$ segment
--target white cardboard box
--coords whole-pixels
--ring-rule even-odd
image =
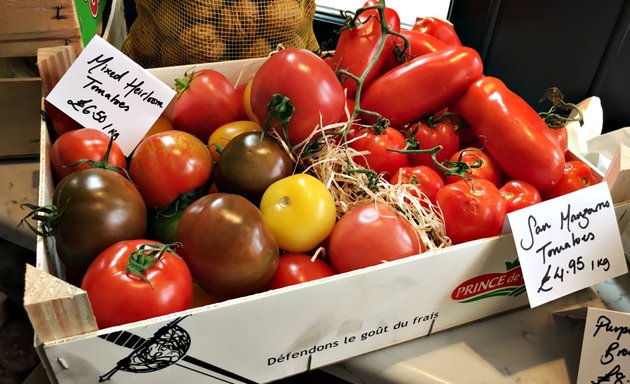
[[[231,300],[140,322],[97,331],[86,293],[54,277],[58,270],[53,241],[38,238],[37,266],[27,268],[25,306],[37,335],[36,347],[51,379],[63,383],[83,383],[101,380],[124,383],[212,382],[245,383],[268,382],[338,362],[346,359],[527,305],[527,298],[512,236],[502,236],[479,240],[312,282]],[[233,80],[241,76],[242,81],[251,77],[263,60],[256,59],[200,65],[194,68],[213,67]],[[53,190],[48,155],[50,140],[44,125],[42,131],[40,195],[39,205],[49,203]],[[156,76],[169,84],[192,65],[151,70]],[[617,206],[617,217],[625,215],[628,204]]]

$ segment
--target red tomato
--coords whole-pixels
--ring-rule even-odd
[[[408,60],[430,53],[448,49],[449,46],[437,38],[431,35],[413,30],[401,29],[400,34],[407,39],[409,46],[408,50],[405,53],[405,58]],[[397,44],[400,49],[404,48],[404,44],[400,40]]]
[[[411,184],[415,186],[434,204],[436,204],[436,192],[444,186],[444,182],[441,176],[435,171],[429,167],[420,165],[421,166],[409,167],[403,167],[398,170],[391,179],[390,183],[394,185],[399,184]],[[410,189],[410,193],[415,196],[418,197],[415,189]]]
[[[338,221],[329,237],[328,246],[328,258],[335,273],[341,273],[419,254],[425,251],[425,246],[409,221],[390,207],[381,203],[368,202],[356,206],[348,211]]]
[[[412,29],[420,32],[434,36],[449,46],[462,46],[461,41],[456,33],[453,25],[448,21],[433,17],[424,17],[426,18],[417,17]]]
[[[344,91],[332,68],[320,57],[305,49],[293,48],[285,48],[274,54],[263,63],[254,76],[251,87],[250,99],[251,107],[259,122],[265,122],[267,118],[267,110],[273,95],[279,95],[288,98],[295,109],[286,126],[290,143],[297,144],[303,141],[311,135],[320,123],[324,126],[337,122],[344,112],[345,104],[345,96]],[[274,118],[269,126],[263,128],[273,128],[283,137],[283,123]]]
[[[238,119],[241,102],[235,88],[225,76],[219,72],[211,69],[190,72],[185,73],[184,77],[176,80],[177,96],[173,120],[173,124],[176,129],[190,133],[197,137],[203,142],[207,142],[210,135],[215,129],[224,124]]]
[[[540,191],[544,201],[567,194],[587,187],[598,183],[599,181],[595,178],[591,169],[586,163],[578,160],[567,161],[564,167],[563,174],[557,184],[553,187],[549,189]]]
[[[498,79],[493,77],[483,77],[470,86],[467,91],[453,107],[452,111],[461,115],[466,122],[471,125],[475,135],[479,137],[484,148],[496,161],[509,178],[526,181],[535,186],[539,190],[548,189],[554,186],[562,175],[564,164],[564,154],[557,142],[551,135],[545,122],[533,108]]]
[[[183,131],[171,130],[152,135],[143,140],[135,150],[130,161],[129,174],[142,196],[148,209],[160,209],[166,207],[177,199],[183,194],[205,187],[209,181],[213,165],[211,156],[208,148],[204,142],[192,135]]]
[[[192,303],[193,284],[191,274],[185,262],[173,250],[165,249],[165,245],[151,240],[139,239],[117,242],[103,251],[92,263],[83,278],[81,288],[87,292],[99,328],[105,328],[151,318],[189,309]]]
[[[55,106],[46,100],[44,100],[44,109],[46,114],[50,119],[53,129],[58,136],[70,131],[78,129],[83,128],[80,124],[59,109]]]
[[[73,172],[83,169],[88,169],[92,167],[89,163],[85,162],[79,165],[69,166],[81,160],[90,160],[96,162],[102,161],[107,150],[111,137],[105,133],[97,129],[89,128],[70,130],[53,142],[50,153],[50,162],[53,173],[57,180],[59,180]],[[126,157],[117,143],[113,142],[108,156],[107,163],[114,167],[122,168],[124,171],[127,167],[127,162]],[[118,173],[124,174],[123,170]]]
[[[534,205],[542,201],[539,191],[532,185],[526,182],[519,180],[510,180],[499,188],[499,193],[503,196],[506,201],[506,213],[509,213],[519,209]]]
[[[436,160],[440,163],[450,159],[453,154],[461,148],[456,126],[457,125],[446,119],[436,118],[431,117],[425,121],[412,125],[409,129],[419,149],[430,149],[439,145],[442,147],[435,155]],[[419,153],[415,154],[409,154],[411,166],[423,165],[435,170],[438,174],[443,175],[443,171],[433,160],[430,154],[424,153]]]
[[[401,132],[393,128],[389,127],[379,134],[369,129],[357,131],[352,131],[348,136],[349,146],[358,151],[367,151],[363,156],[357,156],[353,157],[354,161],[360,166],[371,169],[378,173],[382,173],[387,180],[400,168],[409,166],[409,159],[407,154],[391,151],[388,149],[404,149],[406,144],[405,138]]]
[[[503,178],[502,171],[494,159],[481,149],[473,147],[467,147],[454,153],[450,158],[450,162],[458,162],[467,164],[470,167],[465,169],[465,176],[472,178],[482,178],[491,181],[498,188],[503,184],[502,180]],[[446,177],[446,183],[452,183],[461,179],[461,177],[456,175],[450,175]]]
[[[438,205],[441,209],[443,216],[447,235],[455,245],[473,240],[500,235],[506,213],[506,200],[500,195],[496,186],[490,181],[483,179],[475,179],[471,181],[462,179],[454,183],[446,185],[438,191],[436,198]]]
[[[552,135],[558,143],[561,149],[565,155],[568,150],[568,133],[565,125],[564,125],[560,127],[550,127],[549,130]]]
[[[392,126],[400,127],[408,123],[415,122],[444,108],[464,94],[470,85],[482,76],[483,64],[479,55],[474,49],[466,47],[457,47],[426,54],[406,62],[383,74],[372,82],[361,97],[361,107],[366,110],[376,112],[389,120]],[[373,122],[373,117],[366,115],[366,121]]]
[[[332,268],[324,261],[318,258],[314,259],[311,255],[299,253],[287,253],[280,255],[277,269],[271,280],[267,285],[267,289],[274,289],[315,280],[334,275]]]
[[[362,77],[368,66],[372,66],[363,81],[362,89],[366,88],[368,84],[387,68],[388,69],[395,65],[394,46],[394,35],[386,34],[384,44],[382,48],[383,34],[378,9],[370,9],[360,13],[357,18],[360,23],[344,27],[340,33],[330,65],[336,70],[344,70],[357,77]],[[385,7],[384,14],[389,28],[395,32],[400,32],[400,19],[395,10]],[[357,82],[349,77],[342,77],[341,85],[347,90],[347,97],[354,98],[357,90]],[[368,2],[364,6],[370,6],[378,4],[378,2]]]
[[[247,81],[236,86],[235,89],[237,95],[238,103],[238,109],[237,118],[233,121],[238,121],[249,120],[245,104],[245,92],[249,83]]]

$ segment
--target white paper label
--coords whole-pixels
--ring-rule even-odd
[[[628,272],[614,209],[607,183],[599,183],[567,195],[539,203],[533,206],[509,213],[508,216],[522,270],[529,301],[532,308],[603,281]]]
[[[630,382],[630,314],[597,308],[588,308],[581,353],[577,384],[584,384],[613,383],[624,384]]]
[[[137,64],[99,36],[95,36],[89,43],[46,98],[51,103],[85,127],[97,128],[114,137],[116,142],[126,155],[130,155],[132,151],[175,96],[174,90]]]

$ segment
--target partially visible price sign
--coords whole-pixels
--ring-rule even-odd
[[[51,103],[85,127],[97,128],[113,137],[126,155],[130,155],[132,151],[157,119],[165,110],[175,96],[175,91],[122,53],[99,36],[95,35],[46,98]]]
[[[611,197],[606,183],[600,183],[575,192],[510,213],[508,217],[522,270],[529,301],[532,308],[603,281],[628,272],[622,244]]]
[[[630,350],[628,346],[630,342],[630,314],[597,308],[588,307],[587,312],[579,368],[577,384],[584,384],[615,383],[622,384],[630,383]]]

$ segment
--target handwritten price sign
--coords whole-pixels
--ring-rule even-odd
[[[606,183],[600,183],[571,194],[537,204],[508,214],[508,219],[512,230],[531,308],[628,272],[614,209]]]
[[[630,314],[597,308],[588,308],[581,353],[577,384],[584,384],[615,383],[622,384],[630,383]]]
[[[99,36],[95,36],[89,43],[46,98],[51,103],[85,127],[96,128],[101,130],[114,138],[126,155],[130,155],[132,151],[175,96],[175,91],[126,56]]]

